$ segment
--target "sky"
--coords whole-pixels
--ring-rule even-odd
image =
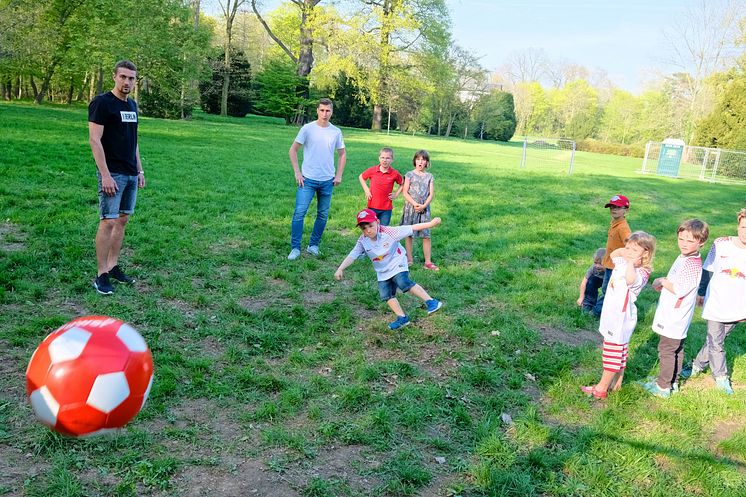
[[[683,16],[685,9],[695,0],[565,0],[523,1],[485,0],[447,0],[452,19],[452,34],[457,44],[482,57],[480,62],[488,70],[495,70],[507,60],[512,52],[532,48],[545,50],[550,60],[564,59],[591,69],[598,68],[604,69],[613,83],[617,86],[634,93],[642,92],[645,82],[653,79],[657,74],[673,72],[673,67],[666,67],[666,42],[661,30],[675,18]]]
[[[663,35],[663,29],[684,16],[687,9],[704,0],[450,0],[445,0],[451,14],[453,38],[458,45],[481,57],[480,62],[488,71],[496,71],[510,56],[511,52],[532,48],[543,49],[551,61],[563,60],[582,65],[591,70],[603,68],[614,85],[634,93],[643,91],[646,83],[678,70],[666,62],[670,44]],[[265,14],[277,7],[282,0],[261,0],[262,10]],[[321,4],[334,3],[326,0]]]

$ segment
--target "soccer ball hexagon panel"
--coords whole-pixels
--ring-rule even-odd
[[[116,319],[103,316],[89,316],[76,319],[64,325],[47,336],[37,348],[30,361],[26,372],[27,394],[38,420],[63,434],[74,436],[85,436],[110,431],[124,426],[139,412],[147,398],[153,381],[153,364],[151,354],[144,339],[134,328]]]

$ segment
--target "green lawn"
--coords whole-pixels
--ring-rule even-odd
[[[344,130],[349,159],[343,183],[336,191],[320,257],[286,261],[295,185],[286,152],[297,130],[269,118],[224,119],[200,114],[188,123],[141,118],[140,147],[148,182],[128,229],[121,262],[138,279],[133,287],[118,285],[116,295],[102,298],[90,287],[95,272],[94,235],[98,221],[95,170],[88,145],[85,109],[2,103],[0,107],[0,469],[0,494],[37,496],[246,495],[283,496],[481,496],[746,496],[746,341],[742,324],[726,342],[736,395],[728,398],[715,392],[710,377],[691,381],[668,401],[648,397],[633,382],[656,372],[657,338],[649,329],[658,294],[646,288],[638,301],[640,321],[632,342],[625,388],[602,403],[586,398],[577,387],[596,380],[601,371],[596,322],[577,311],[577,287],[597,247],[604,245],[610,215],[602,206],[614,192],[631,197],[630,225],[659,237],[654,276],[664,275],[677,254],[675,230],[681,219],[697,216],[710,223],[712,238],[735,232],[735,212],[746,204],[743,187],[639,175],[641,160],[578,152],[572,177],[561,168],[520,168],[520,145]],[[131,323],[146,338],[154,354],[156,380],[146,407],[122,435],[80,441],[61,437],[35,422],[25,395],[24,369],[36,345],[51,331],[78,315],[107,314]],[[412,277],[447,306],[430,318],[414,297],[400,299],[415,323],[401,332],[389,332],[390,312],[378,299],[374,273],[368,261],[357,261],[337,283],[332,274],[357,239],[353,216],[365,204],[357,175],[375,162],[382,145],[395,148],[395,169],[409,171],[414,150],[426,147],[431,154],[437,190],[432,212],[444,220],[433,232],[433,258],[442,271],[425,272],[417,243]],[[706,326],[697,314],[686,349],[689,358],[702,344]],[[394,220],[403,204],[396,200]]]

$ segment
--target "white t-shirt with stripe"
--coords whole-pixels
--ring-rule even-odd
[[[369,257],[377,274],[378,281],[385,281],[400,273],[408,270],[406,251],[399,241],[413,234],[412,225],[394,227],[380,226],[375,241],[362,234],[348,257],[355,259],[364,254]]]
[[[703,319],[719,322],[734,322],[746,319],[746,249],[738,248],[729,237],[723,237],[715,240],[703,265],[704,269],[713,273],[707,288],[702,315]]]
[[[695,308],[698,288],[702,272],[702,258],[698,252],[696,255],[688,256],[681,255],[675,260],[666,277],[672,283],[674,291],[670,291],[665,288],[662,289],[652,326],[653,331],[663,336],[674,339],[681,339],[686,338]]]
[[[615,257],[611,260],[615,264],[604,298],[602,312],[600,317],[599,330],[605,341],[617,344],[628,344],[637,322],[637,310],[635,304],[638,295],[647,282],[650,274],[648,270],[642,267],[635,270],[636,277],[632,285],[628,285],[626,281],[627,260],[622,257]]]

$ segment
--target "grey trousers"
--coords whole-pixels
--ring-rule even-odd
[[[664,389],[670,389],[678,381],[684,360],[684,345],[685,339],[676,339],[660,336],[659,346],[658,347],[660,371],[657,380],[658,386]]]
[[[701,369],[705,369],[709,365],[714,378],[727,377],[728,375],[725,350],[724,345],[725,340],[728,335],[738,323],[736,322],[725,323],[714,321],[707,321],[707,334],[706,341],[694,360],[693,365]]]

